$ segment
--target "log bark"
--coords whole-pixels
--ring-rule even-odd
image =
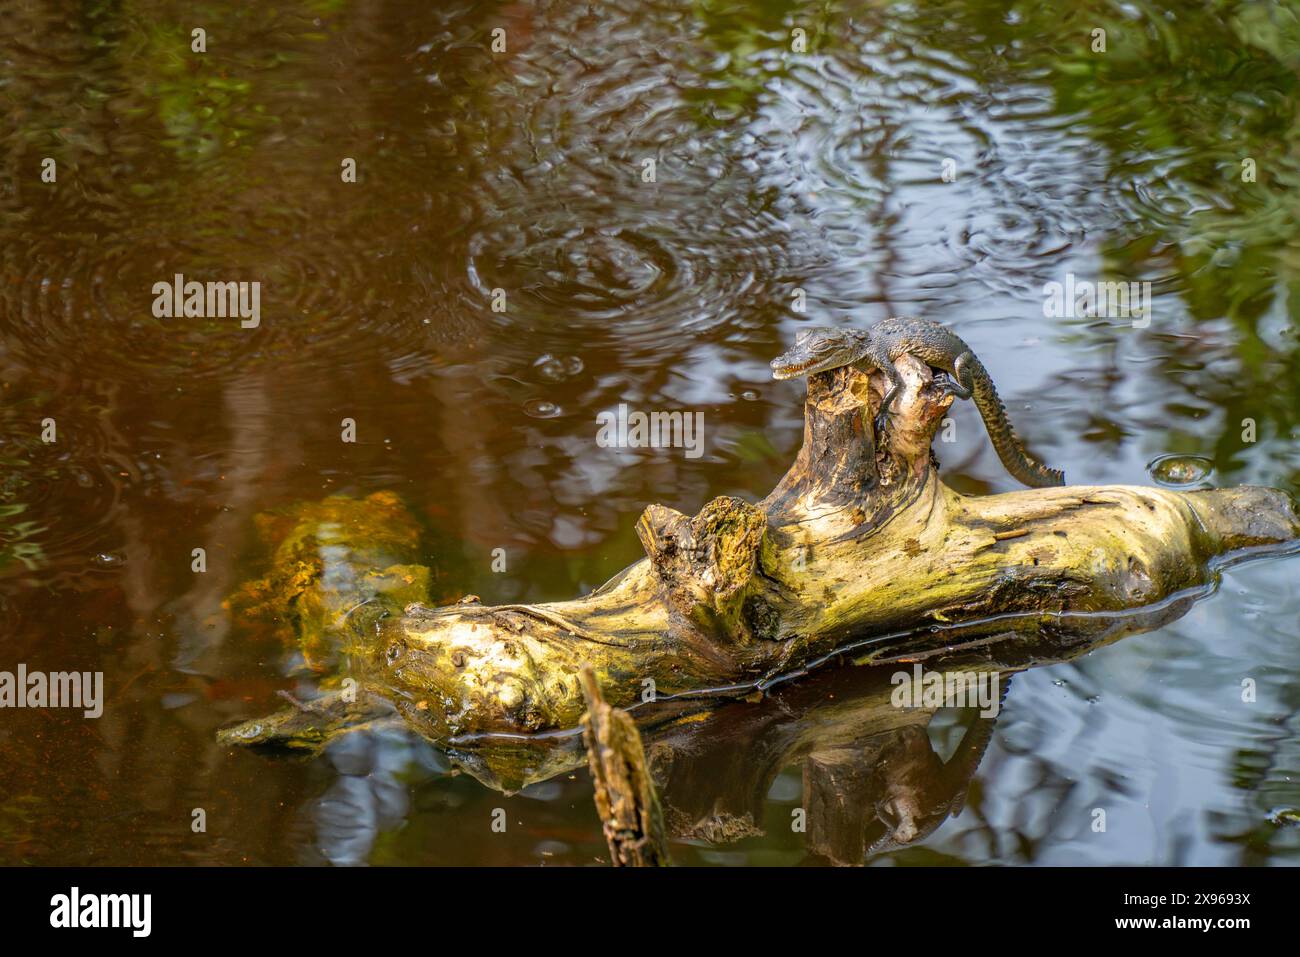
[[[611,707],[604,701],[592,669],[583,668],[579,676],[588,710],[582,721],[583,735],[594,785],[594,800],[603,824],[613,866],[652,867],[670,864],[663,815],[647,763],[640,736],[633,721],[624,711]]]
[[[1062,487],[979,497],[959,495],[941,483],[930,445],[952,400],[922,363],[905,356],[897,365],[905,385],[878,446],[870,424],[884,392],[883,378],[844,368],[809,377],[803,448],[777,488],[757,505],[729,496],[710,501],[694,518],[656,504],[646,509],[636,527],[647,556],[594,592],[577,600],[531,605],[484,606],[476,602],[435,609],[416,604],[407,609],[385,678],[400,712],[428,736],[463,744],[482,737],[575,728],[585,709],[578,672],[589,664],[610,703],[643,717],[697,695],[752,689],[853,646],[864,656],[904,649],[918,655],[953,646],[965,629],[1008,614],[1050,621],[1151,606],[1211,582],[1224,557],[1294,545],[1300,532],[1294,501],[1283,491],[1254,487],[1187,492],[1132,486]]]

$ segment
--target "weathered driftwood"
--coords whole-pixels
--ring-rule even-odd
[[[945,761],[935,752],[925,729],[940,707],[934,701],[901,708],[895,699],[898,674],[911,674],[920,659],[927,673],[996,675],[1004,697],[1015,675],[1024,669],[1066,661],[1131,635],[1156,629],[1184,615],[1207,590],[1194,588],[1153,606],[1102,616],[1010,617],[945,631],[943,643],[918,651],[915,633],[868,644],[847,657],[851,663],[874,666],[827,668],[740,700],[691,697],[639,723],[646,761],[628,764],[648,768],[667,833],[678,839],[724,843],[763,834],[766,825],[802,832],[807,852],[835,864],[861,864],[871,855],[915,845],[959,811],[998,718],[969,707],[962,741]],[[226,743],[315,751],[342,733],[406,724],[393,710],[383,686],[363,680],[353,696],[339,690],[222,732]],[[446,749],[453,764],[489,786],[511,793],[592,762],[579,734],[502,736],[473,747]],[[803,795],[787,820],[772,815],[769,795],[780,772],[791,767],[802,767]],[[618,795],[650,794],[649,782],[619,786]],[[624,805],[609,799],[608,807],[649,807],[649,797]],[[648,827],[638,822],[624,831],[633,839]],[[628,745],[613,745],[609,759],[631,752]],[[646,780],[639,772],[616,775],[619,780]]]
[[[592,670],[584,667],[579,676],[588,710],[581,723],[594,787],[594,800],[603,824],[613,866],[664,867],[670,863],[662,812],[646,760],[640,736],[632,719],[621,709],[612,708],[604,701]]]
[[[959,806],[993,723],[982,716],[941,769],[938,760],[890,761],[888,742],[898,737],[917,744],[913,731],[926,725],[937,709],[932,703],[900,708],[893,699],[898,672],[909,673],[919,661],[928,673],[999,675],[1004,693],[1013,675],[1027,668],[1060,663],[1134,634],[1157,629],[1183,616],[1207,590],[1192,588],[1165,602],[1118,614],[1039,617],[1013,616],[945,630],[943,643],[918,649],[918,634],[906,633],[861,647],[844,656],[849,664],[876,666],[828,668],[769,688],[764,694],[699,696],[638,708],[638,726],[669,834],[677,838],[723,843],[762,833],[763,810],[776,775],[791,765],[821,762],[828,751],[849,751],[833,760],[864,763],[863,773],[855,775],[865,790],[843,799],[819,792],[831,783],[814,768],[805,774],[805,807],[809,849],[835,862],[860,862],[866,850],[905,845],[923,837]],[[338,736],[361,730],[400,730],[409,723],[395,712],[387,688],[363,678],[351,695],[342,689],[218,732],[223,743],[314,753]],[[590,761],[579,734],[493,736],[472,747],[448,747],[445,738],[437,738],[453,765],[490,787],[509,793],[573,770]],[[865,832],[850,807],[854,801],[868,806]],[[908,755],[925,757],[920,748],[907,748]]]
[[[878,448],[870,424],[883,393],[882,378],[845,368],[809,377],[804,442],[794,465],[772,493],[757,505],[726,496],[710,502],[693,518],[656,504],[645,509],[637,528],[647,556],[586,597],[566,602],[488,607],[476,602],[435,609],[414,604],[403,618],[383,677],[404,717],[428,735],[467,743],[483,733],[527,733],[575,727],[585,709],[578,673],[588,663],[612,705],[652,711],[670,698],[722,687],[752,686],[799,669],[862,639],[910,630],[909,648],[916,653],[945,645],[950,626],[1011,614],[1052,617],[1144,607],[1212,580],[1216,559],[1254,547],[1286,545],[1300,536],[1293,500],[1283,491],[1254,487],[1187,492],[1129,486],[1063,487],[980,497],[962,496],[940,483],[930,444],[953,398],[934,383],[929,368],[905,356],[898,366],[906,384]]]

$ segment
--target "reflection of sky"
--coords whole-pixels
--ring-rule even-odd
[[[920,314],[953,324],[992,371],[1022,435],[1050,462],[1063,467],[1073,482],[1147,482],[1146,463],[1170,449],[1163,440],[1174,421],[1160,408],[1170,389],[1160,367],[1169,350],[1156,334],[1192,332],[1175,273],[1152,271],[1151,265],[1104,263],[1098,243],[1126,235],[1117,195],[1130,186],[1114,183],[1105,148],[1090,139],[1088,127],[1044,108],[1054,97],[1047,85],[979,83],[944,54],[914,48],[911,58],[890,57],[887,42],[864,34],[855,45],[862,66],[846,69],[847,52],[801,58],[768,84],[761,108],[748,127],[763,156],[761,182],[782,190],[797,239],[819,247],[798,282],[809,292],[807,316],[782,310],[780,340],[788,343],[803,323],[862,325],[893,314]],[[1070,271],[1081,281],[1152,280],[1153,327],[1136,331],[1124,319],[1044,318],[1044,282],[1063,282]],[[959,404],[957,462],[977,466],[980,478],[1009,489],[972,408]],[[688,359],[706,381],[723,382],[738,374],[761,384],[767,377],[762,364],[699,348]],[[1095,417],[1112,424],[1122,438],[1099,449],[1084,440]],[[956,182],[940,181],[943,159],[956,160]],[[800,390],[767,385],[775,400]],[[1193,434],[1208,431],[1202,420],[1183,427]]]
[[[337,774],[325,793],[313,804],[316,849],[325,860],[337,866],[366,864],[381,832],[399,827],[409,812],[411,782],[418,777],[447,771],[446,761],[426,744],[403,734],[381,734],[362,732],[343,736],[330,744],[321,758],[330,762]]]
[[[1219,593],[1167,627],[1105,647],[1071,663],[1033,670],[1016,677],[990,749],[977,774],[984,794],[978,810],[1001,834],[997,848],[988,847],[988,834],[970,807],[930,841],[934,848],[980,861],[990,851],[994,860],[1021,862],[1025,851],[1010,836],[1045,842],[1032,861],[1041,864],[1165,864],[1227,865],[1244,863],[1240,846],[1226,839],[1261,827],[1268,812],[1294,799],[1294,775],[1300,763],[1300,688],[1295,679],[1295,623],[1300,616],[1300,598],[1292,586],[1292,560],[1277,559],[1229,569]],[[1300,862],[1300,829],[1263,825],[1274,830],[1275,849]],[[1253,677],[1259,686],[1256,704],[1241,702],[1241,679]],[[1106,810],[1106,832],[1092,831],[1093,808]],[[1253,759],[1236,767],[1245,749],[1259,754]]]

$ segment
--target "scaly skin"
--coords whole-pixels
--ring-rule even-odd
[[[973,398],[1003,465],[1012,476],[1028,487],[1062,486],[1065,482],[1063,473],[1039,463],[1027,453],[1011,425],[1004,406],[985,367],[964,342],[948,328],[936,322],[914,318],[888,318],[865,330],[818,327],[800,331],[793,348],[771,362],[774,379],[788,379],[852,365],[867,373],[878,369],[890,384],[875,423],[877,436],[882,432],[885,418],[902,384],[893,362],[907,353],[950,375],[949,391],[958,398]]]

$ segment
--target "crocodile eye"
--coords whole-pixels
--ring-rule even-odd
[[[390,664],[394,663],[401,654],[402,650],[401,645],[394,643],[388,647],[385,654],[387,662]]]

